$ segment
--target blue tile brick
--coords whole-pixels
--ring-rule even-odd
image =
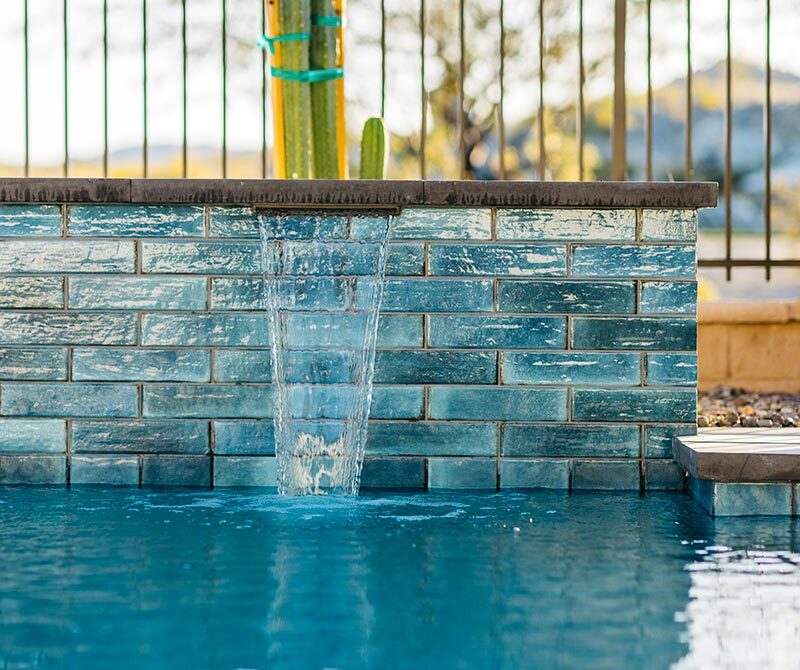
[[[572,345],[574,349],[620,349],[692,351],[696,349],[697,341],[696,319],[692,318],[644,317],[597,318],[585,317],[577,317],[573,320]]]
[[[430,458],[429,463],[429,475],[428,484],[430,489],[463,489],[496,490],[497,486],[497,463],[496,459],[470,458],[464,459],[448,458]]]
[[[374,382],[384,384],[494,384],[497,379],[497,355],[493,352],[470,352],[407,350],[403,351],[377,351]]]
[[[689,435],[695,435],[697,431],[696,423],[659,426],[645,426],[645,432],[644,445],[646,458],[672,458],[672,445],[674,437]]]
[[[788,483],[771,482],[762,484],[752,483],[714,483],[714,516],[751,516],[755,515],[772,516],[792,516],[792,484]]]
[[[426,466],[425,459],[415,458],[365,458],[361,478],[361,488],[366,490],[373,489],[392,489],[425,490],[425,472]]]
[[[89,384],[68,382],[66,383],[40,383],[36,384],[18,383],[3,384],[0,395],[0,413],[6,416],[76,417],[136,417],[138,410],[138,394],[136,386],[116,384]]]
[[[380,244],[373,242],[313,242],[289,242],[283,245],[282,254],[282,269],[287,275],[299,276],[374,275],[379,269],[382,251]]]
[[[435,387],[430,390],[430,417],[436,419],[499,420],[565,421],[567,417],[567,389],[479,388],[457,388]]]
[[[0,268],[7,273],[35,274],[108,273],[134,273],[134,241],[91,241],[57,240],[40,241],[34,240],[9,240],[0,245]]]
[[[566,276],[566,247],[559,245],[485,244],[432,244],[430,250],[430,274],[443,276],[454,275],[527,276]]]
[[[267,386],[203,385],[179,385],[148,385],[144,386],[143,405],[143,413],[145,417],[162,418],[273,418],[272,388]]]
[[[143,205],[105,204],[103,205],[71,205],[68,209],[68,235],[75,236],[118,237],[204,237],[204,212],[202,207],[183,205]]]
[[[573,464],[572,483],[573,489],[580,490],[640,490],[640,466],[638,461],[608,461],[577,461]]]
[[[0,452],[66,452],[66,432],[65,421],[60,420],[0,419]]]
[[[63,289],[64,281],[62,277],[0,277],[0,309],[58,309],[64,307],[64,293]]]
[[[240,457],[234,456],[214,457],[214,488],[232,487],[277,489],[278,477],[278,471],[277,460],[273,457],[244,456]]]
[[[502,379],[507,384],[597,385],[626,386],[638,385],[641,381],[641,356],[636,353],[577,353],[508,352],[503,354]]]
[[[201,310],[207,307],[207,283],[205,278],[177,278],[173,277],[143,278],[82,278],[71,278],[69,285],[69,305],[71,309],[144,310]]]
[[[604,425],[554,424],[550,425],[534,424],[506,424],[503,434],[503,455],[522,457],[561,457],[565,458],[582,457],[623,457],[634,458],[640,456],[640,430],[638,426],[628,425]]]
[[[0,455],[0,485],[62,485],[66,483],[66,455],[40,454],[27,455]]]
[[[72,367],[74,381],[139,381],[144,382],[167,381],[205,382],[210,381],[211,368],[209,351],[192,350],[183,351],[171,350],[122,349],[78,349],[73,352]]]
[[[209,452],[209,423],[205,421],[181,420],[182,421],[140,420],[95,421],[81,420],[71,422],[70,432],[72,453],[163,453],[186,454],[205,454]]]
[[[678,386],[697,386],[697,354],[647,354],[646,371],[646,384],[651,385]]]
[[[360,348],[368,325],[366,314],[362,313],[330,314],[294,313],[287,316],[288,330],[291,336],[287,340],[289,346],[295,348],[331,347],[338,348]],[[422,346],[422,318],[417,316],[392,317],[381,316],[378,323],[377,344],[378,348],[409,348]],[[262,343],[253,346],[264,346]]]
[[[181,274],[259,274],[262,268],[260,243],[256,242],[227,242],[206,241],[202,242],[142,242],[142,270],[146,273]]]
[[[504,458],[501,463],[500,484],[501,489],[546,489],[569,490],[569,462],[565,460],[521,459],[512,459]]]
[[[497,455],[498,439],[498,427],[491,423],[419,422],[370,422],[368,432],[366,454],[370,456],[492,456]]]
[[[70,313],[48,313],[44,314],[0,312],[0,345],[131,345],[136,343],[137,318],[135,314],[92,314]]]
[[[462,240],[491,238],[491,209],[436,208],[405,208],[401,214],[393,219],[390,228],[391,239],[451,239]]]
[[[355,352],[328,350],[300,350],[286,353],[284,357],[285,380],[291,383],[316,384],[345,384],[354,383]],[[269,350],[220,350],[215,353],[215,368],[214,379],[218,382],[244,382],[267,383],[272,380],[270,354]]]
[[[695,242],[697,235],[697,213],[693,210],[661,209],[644,209],[642,213],[642,239],[646,241],[660,241]]]
[[[142,344],[149,346],[241,347],[239,346],[262,347],[269,346],[269,335],[267,314],[240,314],[146,314],[142,321]]]
[[[511,349],[524,348],[541,349],[564,348],[566,344],[566,320],[560,317],[463,316],[448,315],[429,317],[429,329],[428,346],[438,348],[468,348]]]
[[[424,391],[422,387],[405,386],[407,387],[377,387],[373,389],[372,404],[369,418],[380,419],[421,419],[423,415]]]
[[[343,214],[339,216],[333,216],[331,211],[321,213],[284,210],[282,214],[273,217],[268,211],[259,217],[261,223],[266,226],[266,234],[270,239],[291,240],[309,240],[313,239],[330,240],[337,240],[347,237],[347,216]]]
[[[571,274],[576,277],[604,277],[637,278],[663,277],[678,278],[694,278],[696,273],[696,258],[694,246],[660,245],[637,246],[633,245],[594,245],[590,246],[575,246],[573,249]]]
[[[636,212],[631,209],[601,210],[581,209],[499,209],[497,215],[497,239],[538,240],[553,240],[632,241],[636,240]]]
[[[351,216],[350,233],[351,239],[360,240],[371,240],[375,241],[385,239],[389,231],[386,230],[387,219],[386,215],[382,216],[378,213],[372,214],[365,210],[363,213]],[[392,220],[396,217],[392,216]],[[391,219],[389,223],[391,226]]]
[[[296,279],[287,279],[281,282],[281,295],[284,309],[337,311],[347,309],[350,304],[350,287],[346,278],[314,277],[304,277]],[[212,283],[212,308],[219,310],[266,310],[263,279],[258,278],[213,278]]]
[[[409,315],[398,315],[390,316],[382,315],[378,321],[377,346],[381,348],[410,348],[421,347],[423,343],[423,316]]]
[[[174,486],[211,487],[211,458],[207,456],[185,456],[147,455],[142,457],[142,485],[147,486]]]
[[[645,490],[683,490],[685,481],[685,473],[676,463],[670,460],[665,459],[663,460],[649,460],[645,462]]]
[[[387,253],[386,270],[386,276],[412,276],[424,274],[425,264],[425,248],[423,243],[390,243]]]
[[[56,205],[38,205],[2,204],[0,208],[0,237],[60,237],[62,220],[61,207]]]
[[[640,304],[640,314],[695,314],[697,309],[697,282],[644,282],[642,286]]]
[[[290,217],[285,216],[280,219],[271,218],[270,229],[274,237],[289,239],[311,239],[320,237],[326,239],[341,239],[347,237],[347,216],[334,216],[328,212],[322,217],[315,215],[298,212]],[[210,237],[235,238],[259,238],[259,220],[250,207],[210,207],[209,212]]]
[[[386,279],[382,305],[382,310],[388,312],[490,312],[493,307],[493,280],[465,279],[461,280],[451,279]]]
[[[220,350],[215,352],[214,359],[214,381],[219,382],[245,382],[266,383],[271,382],[271,369],[270,352],[266,350]]]
[[[0,348],[0,381],[24,380],[29,381],[63,381],[67,379],[67,349]]]
[[[709,480],[702,480],[689,476],[687,482],[687,488],[691,495],[706,512],[713,515],[714,487],[714,483]]]
[[[694,420],[696,415],[696,392],[692,389],[641,389],[576,389],[573,393],[573,418],[577,421],[621,421],[660,422],[686,422]]]
[[[139,456],[89,456],[73,455],[70,459],[70,486],[81,485],[130,486],[139,486]]]
[[[634,313],[636,307],[635,286],[634,282],[604,282],[568,280],[558,281],[505,280],[499,282],[498,302],[500,311],[509,312],[561,313],[568,314],[623,314]]]
[[[275,455],[274,431],[273,422],[268,420],[259,421],[213,421],[215,441],[215,454],[226,455]]]

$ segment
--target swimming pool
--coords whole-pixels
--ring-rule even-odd
[[[369,495],[358,498],[281,498],[274,495],[207,491],[0,488],[0,668],[161,669],[292,668],[655,668],[800,667],[800,523],[789,519],[710,519],[686,496],[678,494],[483,494]]]

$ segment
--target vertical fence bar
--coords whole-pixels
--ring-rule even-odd
[[[505,33],[504,0],[500,0],[499,9],[500,46],[499,80],[499,87],[500,85],[498,111],[499,163],[499,173],[500,179],[505,180],[507,177],[506,162],[505,157],[506,147],[504,105],[505,95],[505,60],[506,56],[505,47]]]
[[[771,205],[772,191],[772,85],[771,58],[771,0],[765,0],[765,79],[763,120],[764,126],[763,130],[764,142],[764,180],[765,184],[764,205],[765,247],[765,276],[767,281],[771,281],[772,259],[771,249],[772,239],[772,209]]]
[[[692,78],[693,74],[692,63],[692,52],[691,29],[692,23],[691,4],[691,0],[686,0],[686,54],[687,60],[686,67],[686,87],[685,96],[686,100],[685,121],[685,144],[684,148],[685,158],[684,176],[685,180],[690,181],[693,177],[693,143],[692,139],[693,119],[693,99]]]
[[[221,34],[222,83],[222,172],[223,178],[227,178],[228,170],[227,129],[227,96],[228,92],[227,79],[227,4],[226,0],[221,0],[222,19]]]
[[[585,180],[585,100],[584,96],[585,74],[584,49],[584,4],[583,0],[579,0],[578,5],[578,59],[579,63],[578,82],[578,101],[577,118],[578,152],[579,181]]]
[[[466,179],[466,156],[467,152],[466,147],[466,127],[465,104],[465,95],[464,88],[466,69],[465,36],[465,0],[459,0],[459,59],[458,82],[458,120],[457,124],[459,144],[459,179]]]
[[[148,75],[148,29],[147,0],[142,0],[142,32],[143,36],[142,45],[142,56],[143,74],[142,78],[143,110],[143,145],[142,149],[143,167],[143,178],[149,177],[149,124]]]
[[[545,180],[546,176],[546,160],[545,129],[544,82],[545,75],[544,68],[545,35],[544,32],[544,0],[539,0],[538,12],[539,36],[539,67],[538,80],[539,98],[538,121],[538,174],[540,180]]]
[[[646,13],[646,106],[645,141],[646,157],[645,177],[647,181],[653,181],[653,97],[652,74],[652,1],[647,0],[645,9]]]
[[[29,13],[28,0],[23,0],[23,7],[24,14],[23,33],[24,81],[24,177],[30,176],[30,117],[29,112],[30,108],[29,104],[30,100],[29,81]]]
[[[726,279],[731,280],[732,268],[731,262],[732,256],[732,139],[733,112],[732,101],[732,53],[731,30],[731,0],[726,1],[726,50],[725,73],[725,101],[724,124],[724,172],[723,181],[724,185],[725,229],[725,243]]]
[[[68,0],[63,0],[63,99],[64,131],[63,143],[64,147],[63,177],[69,176],[69,112],[68,97],[69,81],[68,77],[69,73],[68,62]]]
[[[614,82],[613,105],[612,146],[612,179],[623,182],[626,178],[626,108],[625,73],[626,5],[626,0],[615,0],[614,41]]]
[[[188,114],[188,93],[187,86],[188,64],[187,27],[187,0],[181,0],[181,8],[182,12],[181,25],[182,61],[182,178],[188,177],[188,130],[187,126]]]
[[[109,98],[108,81],[108,0],[103,0],[103,35],[102,39],[103,59],[103,176],[108,178],[109,162],[109,121],[108,102]]]
[[[386,18],[386,13],[385,0],[380,0],[380,7],[381,28],[380,37],[381,61],[381,80],[380,117],[385,118],[386,90],[387,68]]]
[[[268,173],[268,165],[267,126],[267,77],[266,73],[267,57],[267,49],[261,49],[261,177],[266,180]],[[261,34],[266,35],[266,0],[258,0],[261,5]]]
[[[421,87],[420,91],[421,97],[420,140],[420,178],[425,181],[427,172],[426,159],[427,119],[427,111],[426,70],[425,46],[426,36],[426,0],[420,0],[420,13],[419,20],[420,42],[420,77]]]

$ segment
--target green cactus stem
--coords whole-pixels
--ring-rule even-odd
[[[367,120],[362,133],[360,173],[360,179],[385,179],[388,165],[389,153],[389,136],[382,118],[373,117]]]
[[[310,130],[311,91],[309,83],[300,81],[283,80],[283,101],[286,174],[288,178],[301,179],[310,178],[311,151]],[[282,0],[279,5],[281,34],[311,33],[311,18],[310,0]],[[281,43],[281,68],[303,72],[309,70],[309,40],[295,40]]]
[[[337,121],[337,83],[335,79],[311,83],[312,134],[314,177],[320,179],[339,179]],[[324,70],[336,68],[338,28],[328,25],[319,25],[312,19],[310,54],[311,70]],[[332,0],[311,0],[311,17],[336,17]]]

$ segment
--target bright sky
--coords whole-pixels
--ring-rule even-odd
[[[31,149],[33,164],[59,164],[63,158],[63,79],[62,0],[30,0],[30,69]],[[69,0],[70,152],[74,158],[95,158],[102,150],[102,0]],[[141,146],[142,136],[141,0],[109,0],[110,70],[109,106],[111,151]],[[221,103],[220,35],[218,27],[209,35],[209,26],[219,26],[221,0],[189,0],[189,137],[191,146],[220,147]],[[179,6],[174,0],[148,0],[150,16],[150,144],[179,144],[181,136]],[[0,60],[3,64],[3,99],[0,109],[0,164],[23,164],[23,0],[0,0]],[[260,145],[260,53],[255,47],[231,53],[228,114],[229,145],[232,150],[256,150]],[[652,69],[656,86],[683,76],[685,69],[685,0],[653,0],[655,58]],[[419,102],[418,59],[411,61],[403,49],[416,54],[417,45],[398,45],[399,52],[389,57],[387,122],[394,132],[412,133],[417,130]],[[725,0],[696,0],[693,4],[693,62],[698,70],[724,59]],[[380,58],[376,46],[353,44],[348,44],[348,96],[373,101],[366,107],[351,107],[352,123],[359,124],[365,115],[378,113]],[[764,50],[764,0],[735,0],[733,11],[734,58],[762,63]],[[772,67],[800,74],[800,62],[796,57],[796,36],[800,34],[800,14],[796,0],[773,0]],[[261,0],[228,0],[230,40],[253,46],[260,32]],[[631,19],[628,34],[628,83],[631,92],[643,90],[645,79],[644,19]],[[548,71],[545,101],[559,102],[575,93],[576,55],[572,54]],[[586,43],[587,53],[599,45],[598,39],[611,40],[612,0],[586,1],[586,34],[604,35]],[[529,86],[507,90],[506,110],[509,123],[530,116],[538,105],[536,81]],[[378,0],[351,0],[349,19],[363,33],[379,30]],[[506,0],[507,25],[537,25],[530,0]],[[586,84],[589,96],[605,95],[611,88],[610,70]],[[441,70],[429,61],[429,87],[435,87]],[[408,7],[409,0],[387,0],[387,8]],[[491,86],[484,94],[491,104],[497,91]],[[535,42],[523,58],[536,59]],[[494,55],[479,67],[495,68]],[[575,29],[550,23],[548,30]],[[454,17],[453,44],[458,40]],[[506,67],[513,73],[514,59]]]

